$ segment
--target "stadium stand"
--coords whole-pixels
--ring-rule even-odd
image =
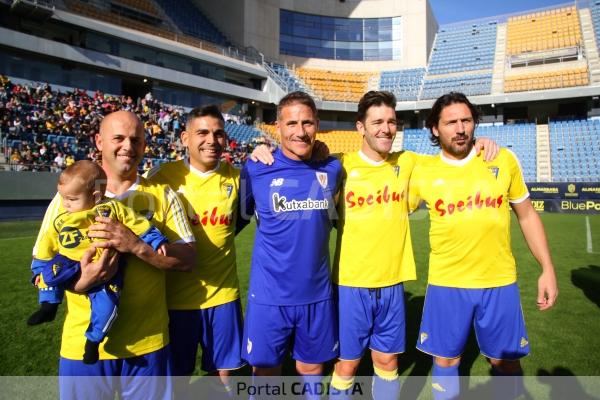
[[[336,72],[317,69],[298,68],[293,72],[310,87],[315,94],[324,100],[348,102],[358,102],[362,96],[368,89],[369,79],[375,75],[374,73],[360,72]]]
[[[187,0],[183,0],[174,8],[170,2],[157,0],[164,10],[166,15],[181,26],[173,26],[171,22],[162,18],[163,13],[149,0],[129,0],[125,3],[105,2],[98,0],[62,0],[68,11],[91,18],[143,32],[166,39],[175,41],[219,54],[250,62],[257,62],[256,58],[242,50],[232,46],[227,40],[201,12],[198,8]],[[184,14],[181,10],[185,8],[191,14]],[[153,9],[152,15],[148,12]],[[195,22],[192,18],[198,18]],[[203,23],[197,23],[199,19]]]
[[[582,42],[582,38],[579,19],[576,6],[552,9],[508,18],[507,27],[507,54],[511,55],[529,52],[543,51],[547,50],[567,47],[580,46]]]
[[[263,134],[260,131],[249,125],[227,122],[225,125],[225,129],[230,139],[234,139],[239,142],[245,142],[249,143]]]
[[[423,80],[426,70],[425,68],[418,68],[395,71],[385,71],[381,73],[379,88],[381,90],[386,90],[394,93],[399,101],[413,101],[417,100],[423,83]]]
[[[595,36],[597,46],[600,51],[600,1],[596,0],[597,1],[593,1],[590,5],[590,8]]]
[[[423,85],[423,89],[421,99],[434,99],[442,95],[451,91],[459,91],[469,96],[489,94],[491,92],[492,78],[491,72],[486,74],[477,74],[446,77],[444,78],[426,77]]]
[[[354,131],[332,130],[319,132],[317,137],[327,145],[331,153],[340,153],[351,152],[359,150],[362,144],[362,137],[358,132]]]
[[[403,150],[411,151],[422,154],[429,154],[431,155],[439,153],[439,148],[432,145],[429,138],[430,137],[430,133],[428,129],[416,129],[408,128],[403,130]]]
[[[183,33],[227,48],[231,45],[225,37],[199,9],[194,3],[189,0],[178,0],[176,8],[171,0],[155,0]]]
[[[274,141],[278,143],[281,141],[279,133],[278,133],[275,125],[271,124],[263,123],[258,124],[258,129],[267,135]]]
[[[505,92],[519,92],[535,90],[541,90],[577,86],[585,86],[589,84],[589,76],[587,67],[571,69],[564,69],[555,71],[531,73],[505,77],[505,84],[504,88]]]
[[[287,68],[283,65],[275,63],[266,63],[265,67],[270,74],[272,73],[276,75],[279,79],[276,80],[284,90],[288,92],[299,91],[309,92],[309,90],[305,83],[299,78],[295,75],[293,71]]]
[[[489,21],[484,23],[452,25],[441,27],[436,37],[429,64],[428,71],[429,75],[438,75],[458,72],[480,70],[490,70],[493,66],[496,42],[497,21]]]
[[[594,120],[592,121],[585,120],[581,121],[572,121],[552,122],[549,124],[550,130],[550,139],[552,174],[553,181],[559,182],[570,181],[577,181],[581,182],[590,181],[598,181],[600,178],[600,120]]]

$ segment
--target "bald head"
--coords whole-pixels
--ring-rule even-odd
[[[100,135],[108,133],[114,130],[117,125],[119,128],[137,132],[143,137],[144,133],[143,125],[141,121],[135,113],[128,111],[117,111],[107,115],[102,121],[100,125]]]
[[[145,140],[143,125],[137,115],[128,111],[117,111],[106,116],[102,121],[100,125],[100,132],[96,136],[96,144],[101,154],[103,168],[107,174],[109,182],[109,187],[111,181],[118,178],[128,180],[134,180],[137,176],[137,168],[144,156]]]

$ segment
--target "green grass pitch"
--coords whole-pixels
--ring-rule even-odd
[[[600,372],[597,356],[600,352],[600,216],[542,214],[558,276],[560,293],[557,305],[551,311],[539,312],[536,308],[536,284],[539,268],[528,250],[514,218],[512,225],[512,247],[517,261],[523,308],[530,337],[532,353],[522,361],[526,375],[555,375],[599,376]],[[61,306],[57,321],[29,328],[25,322],[28,315],[36,309],[36,291],[28,283],[30,276],[29,268],[31,251],[40,222],[0,222],[0,276],[0,309],[2,325],[0,333],[0,375],[57,375],[60,335],[66,305]],[[412,239],[417,263],[418,281],[406,283],[407,315],[407,352],[400,356],[400,374],[405,375],[429,375],[431,360],[414,349],[423,301],[427,273],[428,243],[428,220],[424,212],[420,211],[411,218]],[[237,237],[238,268],[243,300],[246,293],[254,230],[252,224]],[[479,354],[472,337],[460,365],[462,375],[488,375],[488,365]],[[370,360],[364,360],[358,375],[371,375]],[[331,247],[335,242],[335,229],[332,234]],[[289,362],[284,371],[293,372]]]

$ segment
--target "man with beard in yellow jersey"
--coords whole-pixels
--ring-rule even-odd
[[[182,143],[188,150],[188,159],[161,164],[148,172],[146,177],[153,182],[165,183],[179,193],[183,202],[196,239],[197,259],[192,275],[174,272],[167,274],[167,298],[170,320],[171,349],[173,358],[173,374],[177,376],[190,376],[195,368],[198,343],[202,348],[202,369],[210,373],[219,375],[227,391],[229,372],[245,365],[241,358],[241,347],[243,328],[234,242],[238,209],[239,171],[229,164],[219,160],[226,145],[227,139],[224,117],[215,105],[194,109],[188,114],[185,131],[181,135]],[[181,382],[181,391],[185,391],[185,383]]]
[[[195,260],[194,238],[177,195],[167,186],[152,183],[137,175],[137,167],[143,157],[145,145],[143,126],[137,116],[131,112],[119,111],[106,116],[100,126],[100,132],[96,137],[96,144],[102,155],[102,167],[107,176],[107,197],[113,197],[146,218],[169,239],[165,255],[158,254],[121,223],[105,217],[96,217],[96,224],[89,227],[87,236],[104,240],[94,242],[81,261],[81,273],[72,290],[66,292],[68,309],[63,329],[59,370],[60,398],[113,398],[116,392],[122,399],[172,398],[170,379],[163,377],[170,376],[168,324],[165,287],[165,270],[190,270]],[[85,338],[84,334],[90,322],[90,303],[86,296],[80,293],[109,280],[116,272],[117,264],[105,251],[98,262],[90,263],[95,248],[113,248],[126,257],[127,266],[124,272],[124,290],[120,302],[119,313],[105,341],[100,345],[98,362],[92,365],[84,364],[82,360]],[[59,197],[55,197],[46,213],[42,229],[48,228],[55,215],[63,211]]]
[[[554,305],[558,292],[555,274],[542,223],[531,203],[518,161],[512,152],[502,149],[496,159],[489,163],[475,156],[472,141],[475,128],[479,120],[479,112],[462,93],[451,92],[439,98],[434,104],[427,122],[433,143],[441,147],[441,155],[422,160],[414,169],[409,188],[411,207],[416,207],[420,199],[428,204],[430,219],[430,243],[431,247],[428,284],[417,348],[433,356],[432,387],[434,399],[452,399],[460,395],[458,369],[463,349],[473,324],[481,353],[490,361],[493,376],[512,377],[510,383],[506,378],[497,385],[500,398],[516,398],[522,393],[522,371],[519,359],[529,353],[529,341],[525,328],[516,279],[516,268],[510,245],[510,207],[515,213],[528,246],[542,268],[538,283],[537,303],[540,310],[546,310]]]

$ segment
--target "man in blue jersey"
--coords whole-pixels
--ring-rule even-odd
[[[320,163],[310,161],[318,125],[317,112],[313,99],[305,93],[293,92],[280,99],[277,110],[277,129],[281,136],[281,148],[275,151],[273,165],[250,162],[246,164],[241,176],[242,218],[248,219],[254,212],[257,222],[257,230],[253,252],[244,335],[243,357],[252,365],[255,376],[280,375],[282,361],[290,346],[298,373],[308,382],[320,381],[323,362],[334,359],[338,354],[337,324],[329,272],[329,235],[335,210],[335,197],[340,182],[341,168],[340,162],[330,157]]]

